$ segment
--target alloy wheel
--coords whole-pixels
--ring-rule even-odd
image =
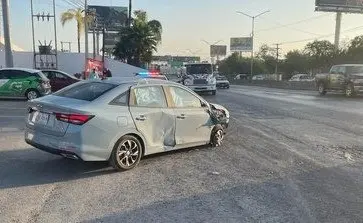
[[[117,160],[120,165],[128,168],[134,165],[137,161],[140,155],[140,149],[137,142],[134,141],[129,139],[130,140],[126,140],[118,146],[117,151]]]

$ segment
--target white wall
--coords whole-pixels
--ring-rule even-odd
[[[58,69],[70,74],[81,73],[84,69],[85,59],[84,53],[68,53],[58,52]],[[113,76],[118,77],[127,77],[134,76],[134,73],[141,72],[146,70],[141,68],[135,67],[109,58],[105,58],[105,67],[111,70]],[[33,68],[33,52],[13,52],[14,67]],[[5,68],[5,56],[4,51],[0,51],[0,66]]]

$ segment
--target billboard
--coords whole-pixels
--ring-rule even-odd
[[[337,12],[359,13],[363,13],[363,0],[316,0],[315,4],[316,6],[316,11],[320,11]]]
[[[227,53],[227,46],[225,45],[211,45],[210,48],[210,53],[211,57],[218,56],[225,56]]]
[[[253,47],[253,42],[252,37],[239,37],[235,38],[231,38],[230,41],[230,51],[235,52],[247,52],[252,51]]]
[[[105,25],[106,30],[111,31],[119,31],[122,27],[126,26],[128,18],[128,8],[126,7],[112,6],[101,6],[89,5],[88,8],[91,14],[94,14],[97,22],[92,24],[89,28],[91,30],[95,29],[98,30],[102,30],[102,27]]]

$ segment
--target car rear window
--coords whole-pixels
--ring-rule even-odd
[[[92,101],[96,99],[107,92],[108,91],[116,87],[117,85],[109,83],[93,82],[86,82],[78,84],[77,84],[59,91],[59,92],[54,93],[54,95],[62,97],[88,101]]]
[[[47,76],[42,72],[37,72],[39,73],[35,73],[43,79],[47,79]]]

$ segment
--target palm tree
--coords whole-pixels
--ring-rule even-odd
[[[161,42],[162,26],[159,21],[155,20],[148,21],[146,12],[142,11],[135,11],[134,13],[135,17],[132,21],[132,26],[123,28],[120,33],[120,37],[119,41],[116,45],[113,53],[115,57],[121,60],[125,61],[129,64],[136,66],[140,66],[145,63],[151,62],[153,53],[157,51],[157,47]]]
[[[84,28],[84,10],[80,8],[76,9],[70,9],[65,12],[64,11],[61,15],[61,22],[63,26],[68,22],[75,20],[77,24],[77,39],[78,49],[78,53],[80,53],[80,42],[81,34]]]

